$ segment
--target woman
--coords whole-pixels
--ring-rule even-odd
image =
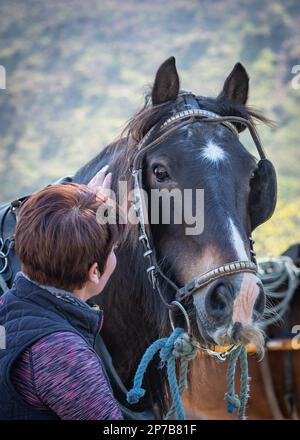
[[[106,378],[102,364],[94,349],[95,339],[103,324],[103,310],[87,301],[101,292],[116,266],[114,248],[120,239],[122,231],[120,226],[96,221],[97,210],[107,202],[107,198],[99,187],[110,188],[111,175],[106,175],[106,166],[87,186],[78,184],[56,185],[50,186],[31,196],[22,207],[19,214],[15,238],[16,251],[22,263],[22,271],[17,274],[13,287],[0,300],[0,325],[4,326],[6,333],[6,348],[0,351],[0,419],[122,419],[122,415],[113,396],[111,388]]]

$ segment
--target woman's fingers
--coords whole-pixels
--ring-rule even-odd
[[[111,189],[112,177],[112,173],[108,173],[105,177],[103,182],[102,187],[104,189]]]
[[[95,184],[98,186],[102,186],[109,166],[107,165],[105,165],[95,176]]]
[[[89,187],[95,190],[101,189],[110,189],[112,174],[110,173],[106,174],[108,169],[109,165],[105,165],[91,180],[88,184]]]

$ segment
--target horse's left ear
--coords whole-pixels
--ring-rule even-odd
[[[171,100],[175,100],[178,96],[180,84],[175,62],[175,57],[170,57],[160,66],[156,74],[156,75],[152,91],[152,101],[153,105],[161,104]]]
[[[228,100],[237,104],[242,104],[242,105],[246,104],[248,96],[249,84],[249,77],[245,69],[241,63],[237,63],[225,81],[222,92],[220,93],[219,98],[224,98]]]

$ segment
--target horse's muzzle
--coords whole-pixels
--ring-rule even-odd
[[[227,334],[226,339],[237,340],[239,339],[238,333],[239,325],[251,325],[261,319],[265,309],[265,294],[261,283],[257,280],[249,287],[247,284],[247,290],[241,291],[242,281],[242,275],[238,275],[238,279],[234,276],[217,280],[213,283],[204,291],[197,292],[194,296],[194,305],[196,309],[198,329],[201,335],[207,342],[212,343],[212,339],[216,344],[215,336],[220,331],[223,335]]]

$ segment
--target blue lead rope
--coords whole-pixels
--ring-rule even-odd
[[[127,394],[127,401],[131,404],[137,403],[144,395],[146,391],[142,387],[143,378],[147,368],[156,353],[159,351],[161,361],[160,368],[167,366],[167,374],[172,400],[172,405],[164,419],[166,420],[170,419],[177,413],[177,420],[185,420],[185,415],[182,403],[182,395],[187,385],[188,362],[196,356],[197,350],[188,334],[181,328],[175,328],[169,338],[163,338],[159,339],[150,345],[144,354],[141,360],[135,375],[133,387]],[[227,375],[227,391],[225,395],[225,399],[228,413],[233,413],[236,408],[238,411],[238,419],[245,419],[245,410],[248,398],[248,373],[247,352],[245,347],[241,346],[230,354]],[[235,392],[235,376],[237,363],[240,358],[241,376],[241,383],[240,398]],[[176,359],[180,359],[179,375],[178,382],[176,375]]]
[[[156,341],[146,350],[141,360],[135,375],[133,388],[127,394],[127,401],[132,404],[137,402],[145,395],[145,390],[141,387],[146,369],[156,353],[160,350],[160,360],[161,358],[160,369],[167,365],[167,372],[168,380],[172,397],[172,405],[164,419],[167,420],[172,418],[176,412],[178,420],[184,420],[185,416],[181,398],[183,392],[187,385],[187,381],[188,365],[189,361],[195,357],[197,352],[196,347],[191,342],[189,335],[181,328],[176,328],[169,338],[163,338]],[[180,358],[179,378],[177,383],[176,372],[176,359]]]
[[[232,352],[229,358],[229,362],[227,372],[227,391],[225,395],[224,399],[227,403],[227,412],[231,414],[236,409],[238,410],[238,414],[237,418],[240,420],[244,420],[246,418],[245,413],[247,402],[248,401],[249,387],[248,366],[247,351],[244,346],[241,346]],[[240,368],[241,372],[240,385],[240,397],[235,392],[235,378],[236,368],[238,360],[240,360]]]

